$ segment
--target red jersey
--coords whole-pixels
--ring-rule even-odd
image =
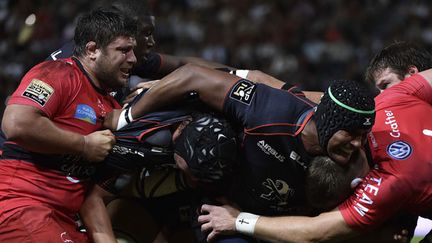
[[[341,205],[339,209],[348,225],[353,228],[362,229],[372,226],[377,226],[398,212],[407,212],[417,214],[422,214],[432,209],[432,155],[431,151],[432,145],[432,121],[430,117],[432,113],[432,89],[429,83],[420,75],[415,75],[386,90],[376,97],[376,120],[369,137],[369,142],[375,166],[367,175],[361,185],[357,187],[354,194]]]
[[[71,131],[85,135],[101,129],[104,116],[115,108],[120,108],[119,104],[107,93],[100,90],[93,85],[78,60],[71,58],[61,60],[44,62],[32,68],[24,77],[19,86],[10,99],[8,104],[18,104],[32,106],[40,110],[52,121],[58,126],[65,130]],[[27,163],[19,160],[3,159],[0,162],[0,198],[22,198],[21,203],[26,204],[25,198],[34,200],[54,206],[58,208],[62,208],[67,212],[73,213],[78,211],[84,198],[84,184],[75,178],[68,177],[59,171],[47,169],[35,163]]]

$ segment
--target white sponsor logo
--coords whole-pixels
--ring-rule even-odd
[[[371,118],[365,118],[365,122],[362,124],[368,126],[368,125],[372,125],[371,121],[370,123]]]
[[[399,160],[403,160],[407,158],[411,155],[412,151],[412,149],[410,145],[406,142],[402,141],[397,141],[395,142],[394,142],[387,147],[387,154],[391,156],[393,158]]]
[[[398,125],[395,117],[391,110],[385,110],[387,118],[386,119],[385,124],[389,125],[391,129],[390,136],[391,136],[395,138],[399,138],[400,136],[400,132],[398,129]]]
[[[286,157],[280,154],[268,144],[263,140],[259,140],[257,144],[260,149],[265,153],[269,155],[271,155],[277,159],[281,162],[284,162]]]

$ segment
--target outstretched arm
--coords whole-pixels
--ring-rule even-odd
[[[202,224],[202,231],[209,232],[208,241],[219,235],[229,234],[235,232],[245,233],[260,239],[275,242],[296,242],[339,241],[356,235],[355,231],[348,227],[339,211],[337,210],[330,212],[323,213],[316,217],[286,216],[288,217],[259,217],[254,227],[250,230],[245,230],[240,226],[236,226],[236,220],[238,225],[245,225],[245,221],[250,223],[250,218],[243,218],[239,211],[231,207],[226,205],[222,207],[218,206],[203,205],[201,211],[209,213],[199,216],[198,220]]]
[[[186,100],[188,96],[191,92],[196,92],[200,100],[216,110],[222,111],[225,97],[232,85],[241,78],[225,72],[207,68],[200,66],[191,64],[187,64],[166,76],[149,89],[145,95],[135,104],[131,107],[131,114],[132,118],[140,117],[144,114],[154,111],[160,108],[175,104]],[[115,110],[108,115],[105,123],[105,127],[114,129],[118,127],[118,119],[122,110]]]

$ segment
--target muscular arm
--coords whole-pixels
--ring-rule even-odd
[[[8,140],[15,142],[32,151],[42,153],[55,153],[59,154],[63,153],[78,154],[82,153],[85,141],[83,136],[79,134],[61,129],[58,127],[39,110],[31,106],[23,105],[11,105],[7,106],[3,117],[2,128]]]
[[[185,100],[189,93],[193,91],[198,93],[200,100],[216,110],[222,111],[225,97],[234,82],[241,78],[224,72],[203,67],[191,64],[187,64],[166,76],[149,89],[145,95],[131,107],[131,113],[133,118],[139,117],[146,113],[154,111],[162,107],[165,107]],[[113,110],[107,117],[104,123],[105,127],[113,129],[117,128],[118,121],[121,110]]]
[[[110,193],[104,190],[99,186],[95,185],[88,196],[86,198],[80,210],[80,215],[93,242],[98,243],[98,242],[103,243],[113,242],[113,243],[117,242],[113,232],[110,219],[106,208],[106,204],[113,198],[113,194]]]
[[[193,91],[198,93],[199,99],[217,111],[222,111],[225,97],[232,86],[240,77],[216,70],[192,64],[188,64],[181,67],[163,78],[150,88],[147,92],[131,109],[131,114],[133,118],[139,117],[146,113],[154,111],[166,106],[181,102],[187,97],[189,93]],[[252,81],[258,81],[278,89],[283,86],[283,82],[261,72],[253,72],[251,75]],[[118,120],[121,110],[114,110],[106,119],[104,126],[113,129],[117,129]],[[321,92],[311,92],[310,95],[316,97],[312,100],[315,101],[321,96]]]
[[[138,117],[144,114],[162,107],[180,102],[192,91],[194,91],[198,93],[200,100],[217,110],[222,111],[225,96],[235,81],[239,79],[238,77],[219,71],[191,64],[187,64],[162,79],[147,92],[132,108],[132,117]]]
[[[260,239],[273,242],[313,242],[324,241],[329,242],[340,241],[356,235],[355,231],[348,227],[338,209],[334,211],[323,213],[315,217],[292,216],[280,217],[259,217],[256,223],[253,236]],[[199,216],[198,221],[203,224],[202,231],[209,231],[209,239],[213,239],[216,235],[228,234],[235,231],[235,222],[238,215],[239,211],[231,207],[226,205],[222,207],[218,206],[203,205],[201,210],[208,213]]]
[[[94,132],[86,136],[59,128],[39,110],[31,106],[14,104],[7,106],[3,118],[2,125],[2,129],[8,141],[15,142],[27,149],[34,152],[52,154],[76,154],[81,155],[89,161],[101,161],[108,153],[115,141],[114,137],[111,132],[107,130]]]
[[[277,217],[273,218],[267,217],[261,217],[259,218],[255,227],[255,231],[254,236],[261,239],[277,242],[315,242],[319,241],[328,242],[333,242],[342,240],[356,235],[355,231],[348,227],[339,211],[334,211],[323,213],[316,217],[302,217],[298,216],[282,217]]]

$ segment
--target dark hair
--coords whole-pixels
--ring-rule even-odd
[[[316,123],[319,142],[320,145],[326,152],[329,139],[339,130],[344,130],[350,132],[360,129],[370,129],[374,123],[375,117],[375,107],[374,96],[366,86],[362,83],[350,80],[338,80],[331,83],[331,84],[325,92],[317,109],[314,115],[314,119]]]
[[[116,38],[120,36],[128,36],[135,37],[137,30],[137,21],[130,17],[117,11],[111,10],[104,8],[99,8],[83,15],[79,19],[76,26],[74,39],[75,43],[74,56],[80,56],[84,54],[86,45],[89,41],[94,41],[98,48],[104,48]]]
[[[398,75],[399,79],[403,80],[405,75],[406,75],[410,66],[415,66],[420,71],[432,68],[432,58],[431,54],[424,48],[417,45],[413,43],[409,42],[399,41],[401,42],[396,42],[386,47],[373,57],[368,66],[365,75],[365,79],[367,82],[375,84],[374,76],[379,73],[383,71],[387,68],[391,68],[393,72],[394,72]]]
[[[343,166],[335,162],[329,156],[318,156],[313,158],[306,172],[306,183],[305,190],[308,203],[311,207],[324,211],[331,210],[342,202],[351,195],[354,189],[351,186],[351,182],[356,178],[359,171],[362,170],[363,163],[357,152],[348,164]]]

